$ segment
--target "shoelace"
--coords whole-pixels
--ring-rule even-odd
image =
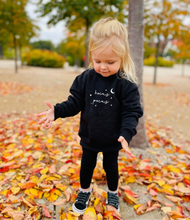
[[[89,195],[89,193],[80,192],[77,197],[77,200],[82,203],[85,204],[88,199]]]
[[[112,193],[108,193],[108,204],[118,208],[118,203],[119,199],[117,195],[115,195]]]

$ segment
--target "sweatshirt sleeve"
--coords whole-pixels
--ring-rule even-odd
[[[121,108],[121,136],[123,136],[128,143],[129,144],[133,136],[137,133],[136,128],[138,124],[139,119],[143,114],[143,110],[140,103],[140,97],[137,85],[134,83],[129,82],[129,84],[125,90],[125,91],[123,94]]]
[[[74,81],[70,89],[70,95],[67,100],[61,103],[57,103],[54,107],[54,114],[55,120],[60,117],[63,118],[73,116],[77,114],[82,110],[84,103],[84,74],[80,74],[82,75],[77,76]]]

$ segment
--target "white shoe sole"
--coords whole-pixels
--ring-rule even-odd
[[[80,213],[81,215],[84,214],[84,213],[87,208],[87,207],[85,209],[81,210],[76,208],[75,203],[73,203],[72,208],[73,212]],[[86,201],[86,206],[88,206],[88,205],[90,198],[90,196],[87,202]]]
[[[82,210],[80,210],[76,208],[74,203],[73,202],[72,208],[73,212],[80,213],[81,215],[84,214],[84,213],[87,208],[86,208]]]

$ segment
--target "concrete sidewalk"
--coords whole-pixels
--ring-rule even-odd
[[[184,78],[184,77],[182,77],[182,70],[184,67],[184,73],[185,78],[189,78],[190,78],[190,65],[185,65],[183,68],[183,66],[179,64],[175,64],[172,68],[164,67],[158,67],[157,69],[157,73],[156,82],[159,83],[166,83],[170,84],[171,83],[171,79],[177,83],[179,79],[179,78]],[[86,68],[78,68],[70,66],[68,66],[68,62],[67,64],[66,62],[64,68],[46,68],[41,67],[25,66],[21,66],[21,61],[18,61],[18,72],[19,74],[19,69],[22,69],[22,73],[24,68],[25,69],[39,70],[42,72],[49,72],[53,69],[54,73],[57,72],[61,73],[62,71],[65,72],[71,72],[79,74],[83,72]],[[14,73],[15,64],[14,60],[0,60],[0,73],[3,73],[4,70],[6,70],[6,73]],[[153,84],[154,72],[154,67],[150,66],[144,66],[143,71],[143,82],[149,83]]]

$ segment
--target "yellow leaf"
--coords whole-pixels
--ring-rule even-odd
[[[6,195],[9,190],[4,190],[0,192],[1,195],[5,195],[6,197]]]
[[[70,213],[68,213],[67,218],[67,220],[78,220],[78,217],[74,216]]]
[[[165,189],[161,189],[160,192],[163,193],[171,195],[174,195],[174,191],[173,190]]]
[[[126,177],[125,182],[126,184],[130,183],[134,183],[136,181],[136,177],[135,176],[131,176],[127,178]]]
[[[88,220],[89,219],[93,220],[97,220],[97,218],[95,210],[93,207],[88,207],[85,211],[85,212],[83,216],[83,220]]]
[[[11,190],[13,194],[17,194],[20,190],[20,187],[12,187]]]
[[[56,174],[53,176],[59,179],[61,179],[61,176],[57,174]]]
[[[97,218],[97,220],[103,220],[103,215],[102,217],[101,213],[98,213]]]
[[[161,188],[165,183],[166,182],[162,179],[161,179],[156,183],[158,183]]]
[[[32,207],[34,206],[30,203],[23,197],[22,199],[25,204],[31,208]]]
[[[28,144],[32,144],[36,141],[34,139],[28,138],[27,141]]]
[[[45,168],[39,172],[42,174],[42,175],[47,173],[49,169],[47,166],[46,168]]]
[[[72,174],[76,172],[75,171],[73,168],[69,168],[68,171],[71,175]]]
[[[43,168],[41,164],[36,164],[31,167],[33,168]],[[37,152],[39,153],[41,152]],[[42,154],[40,154],[40,155],[41,155]]]
[[[148,191],[157,184],[153,183],[147,186],[147,191]]]
[[[28,210],[29,215],[30,214],[31,216],[34,212],[38,211],[38,207],[36,206],[34,206],[32,207]]]
[[[169,190],[173,188],[171,187],[173,186],[165,184],[161,187],[164,189],[169,189]]]
[[[125,193],[126,197],[134,203],[137,204],[137,202],[136,198],[133,197]]]
[[[55,193],[56,194],[59,196],[62,196],[62,193],[58,190],[56,188]]]
[[[181,173],[181,170],[177,168],[172,165],[168,165],[167,168],[169,168],[169,170],[175,173]]]
[[[47,142],[48,144],[53,142],[55,140],[53,139],[47,139]]]
[[[30,181],[34,183],[38,183],[39,179],[37,176],[31,176],[30,179]]]
[[[144,204],[136,204],[138,205],[134,205],[134,208],[135,210],[139,208],[137,207],[139,207]]]
[[[63,184],[57,184],[56,187],[57,188],[63,191],[65,191],[67,188],[67,186]]]
[[[33,198],[38,198],[38,196],[39,190],[35,189],[28,189],[26,190],[25,191],[25,195],[26,193],[29,197]],[[31,197],[31,196],[32,196],[33,197]]]
[[[50,196],[50,193],[49,192],[45,192],[44,195],[45,199],[46,198]]]
[[[40,177],[40,178],[38,182],[39,184],[41,182],[48,177],[50,177],[48,175],[44,174]]]
[[[74,212],[73,211],[69,211],[69,213],[73,216],[78,217],[82,214]]]
[[[94,203],[94,207],[96,207],[100,201],[100,198],[96,198],[96,199]]]
[[[52,176],[45,178],[47,182],[48,181],[52,181],[57,180],[57,178]]]

